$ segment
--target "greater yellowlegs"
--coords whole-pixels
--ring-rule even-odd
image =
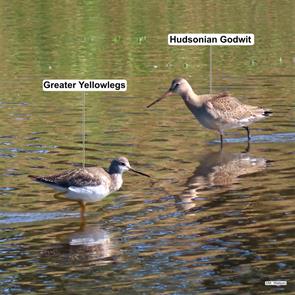
[[[196,118],[204,127],[218,131],[220,135],[221,146],[223,142],[223,136],[224,130],[241,127],[243,127],[247,132],[248,142],[250,139],[250,131],[248,125],[254,122],[262,119],[268,116],[272,113],[270,110],[265,109],[255,106],[247,105],[242,103],[236,98],[227,93],[198,95],[195,93],[189,83],[184,78],[178,78],[173,80],[169,90],[156,100],[146,107],[150,107],[164,98],[175,93],[181,96],[188,108]]]
[[[114,192],[120,189],[123,183],[122,173],[129,170],[141,175],[148,177],[151,177],[144,173],[138,171],[132,168],[127,158],[125,157],[120,157],[113,160],[110,165],[108,171],[99,167],[79,168],[65,171],[61,173],[48,176],[36,176],[30,175],[28,176],[39,182],[47,184],[61,191],[66,192],[66,198],[79,202],[81,211],[81,216],[84,216],[85,208],[85,204],[99,201]]]

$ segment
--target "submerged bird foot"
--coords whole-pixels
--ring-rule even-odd
[[[242,153],[246,154],[250,152],[250,141],[247,141],[247,145],[245,149]]]

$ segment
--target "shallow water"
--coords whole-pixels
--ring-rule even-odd
[[[294,35],[294,1],[217,1],[185,1],[182,6],[175,2],[152,1],[148,4],[98,1],[72,2],[66,8],[58,2],[14,2],[0,1],[1,36],[0,127],[0,229],[0,290],[2,294],[76,294],[81,293],[136,294],[291,294],[294,289],[294,178],[295,174],[294,89],[295,48],[289,37]],[[167,34],[171,32],[225,32],[231,31],[253,32],[257,38],[255,47],[213,47],[213,91],[227,90],[247,103],[273,109],[273,116],[251,126],[252,140],[248,151],[245,130],[232,130],[226,133],[223,152],[219,148],[218,134],[199,126],[179,97],[170,97],[148,110],[144,107],[166,90],[175,76],[185,76],[198,93],[208,93],[208,47],[167,47]],[[78,93],[42,93],[41,82],[44,78],[103,79],[127,79],[128,91],[124,93],[86,93],[86,164],[107,167],[111,159],[120,155],[127,156],[134,167],[153,176],[151,180],[129,173],[125,175],[123,188],[99,203],[89,205],[85,223],[81,222],[77,203],[58,201],[56,191],[27,179],[29,174],[45,175],[81,165],[83,158],[81,139],[82,95]],[[287,286],[265,286],[264,281],[285,279]]]

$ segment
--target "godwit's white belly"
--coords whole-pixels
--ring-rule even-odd
[[[194,114],[197,120],[206,128],[220,131],[247,126],[253,122],[255,118],[251,117],[248,117],[240,120],[230,119],[226,122],[221,120],[216,119],[208,113],[206,112],[202,113]]]
[[[195,118],[200,122],[200,124],[209,129],[218,130],[220,126],[218,125],[218,121],[212,117],[212,116],[207,113],[203,112],[205,113],[199,112],[201,113],[194,114]]]

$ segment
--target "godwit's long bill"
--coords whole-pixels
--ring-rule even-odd
[[[213,94],[197,95],[193,90],[189,83],[184,78],[178,78],[173,80],[169,90],[153,102],[146,107],[149,108],[166,97],[176,94],[180,95],[188,108],[199,122],[206,128],[218,131],[220,135],[221,147],[223,143],[223,135],[225,130],[235,128],[243,127],[247,132],[248,142],[250,139],[250,131],[248,126],[252,123],[260,120],[268,116],[272,113],[270,110],[241,103],[238,99],[227,93]]]
[[[129,170],[141,175],[148,177],[151,177],[144,173],[138,171],[132,168],[127,158],[123,157],[118,158],[113,160],[110,165],[108,171],[100,167],[79,168],[65,171],[61,173],[48,176],[34,176],[30,175],[28,176],[39,182],[47,184],[61,191],[66,192],[66,199],[73,200],[79,202],[81,211],[81,216],[84,216],[85,208],[86,203],[90,203],[102,200],[104,198],[110,194],[120,189],[123,183],[122,173]]]

